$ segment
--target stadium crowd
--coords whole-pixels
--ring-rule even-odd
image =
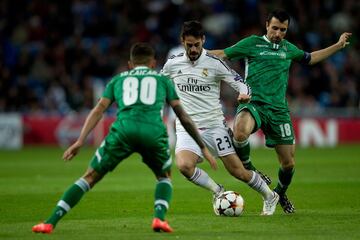
[[[203,0],[199,1],[183,0],[105,0],[69,0],[57,1],[35,0],[2,0],[0,6],[0,112],[7,112],[65,114],[71,111],[88,111],[94,105],[94,82],[107,82],[114,74],[127,69],[129,46],[136,41],[150,42],[157,50],[158,67],[161,68],[167,57],[169,50],[179,44],[179,31],[183,21],[196,19],[202,22],[207,31],[205,49],[216,49],[226,47],[249,35],[266,33],[264,23],[268,12],[279,7],[287,10],[292,16],[287,39],[308,52],[334,44],[343,31],[353,32],[351,45],[324,62],[311,67],[295,63],[291,68],[289,81],[288,98],[292,112],[325,112],[330,108],[342,108],[346,107],[359,110],[360,74],[360,44],[359,40],[360,2],[355,0],[342,1],[330,0],[279,0],[271,1],[249,0]],[[234,114],[236,103],[236,95],[228,86],[223,86],[222,98],[226,115]],[[243,62],[232,62],[231,66],[244,76]]]

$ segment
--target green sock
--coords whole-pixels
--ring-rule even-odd
[[[291,182],[292,178],[294,174],[295,168],[287,170],[280,168],[279,169],[278,174],[278,178],[279,180],[277,185],[275,189],[273,190],[275,191],[280,195],[286,194],[285,193],[286,191]]]
[[[233,144],[236,152],[243,164],[246,169],[255,171],[256,169],[254,165],[252,163],[250,159],[250,145],[248,140],[246,140],[242,142],[236,141],[238,140],[233,139]]]
[[[45,222],[45,223],[49,223],[53,225],[55,227],[59,220],[63,217],[64,217],[67,212],[77,204],[84,194],[86,192],[90,189],[90,187],[88,183],[82,178],[81,178],[73,184],[67,191],[65,191],[61,199],[57,204],[57,205],[54,209],[52,214]]]
[[[157,182],[155,192],[155,197],[154,212],[155,210],[154,216],[162,220],[165,220],[165,215],[169,207],[169,203],[171,199],[172,195],[172,186],[171,182],[169,178],[164,178],[160,180]]]

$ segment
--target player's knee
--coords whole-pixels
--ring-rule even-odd
[[[251,133],[247,133],[241,129],[237,130],[234,130],[234,139],[237,141],[242,142],[249,138],[250,134]]]
[[[90,186],[92,188],[96,183],[102,179],[103,175],[100,174],[93,169],[88,169],[84,175],[83,177],[87,182]]]
[[[167,180],[171,181],[171,171],[167,171],[156,175],[157,180],[160,181],[165,179],[169,179]]]
[[[294,159],[289,159],[285,161],[282,161],[281,165],[282,169],[287,170],[291,170],[295,167],[295,163]]]
[[[182,174],[187,177],[191,177],[194,171],[195,167],[190,161],[184,161],[180,159],[177,159],[176,163],[177,167]]]

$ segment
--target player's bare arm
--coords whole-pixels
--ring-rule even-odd
[[[224,51],[225,50],[208,50],[208,54],[209,53],[212,55],[214,55],[222,59],[226,59],[226,55]]]
[[[251,96],[246,94],[239,94],[237,100],[239,103],[246,103],[250,102]]]
[[[100,120],[102,118],[103,114],[107,108],[108,108],[111,103],[110,99],[105,98],[101,98],[98,102],[97,104],[91,111],[87,117],[84,124],[79,137],[76,142],[69,147],[64,153],[63,156],[63,161],[67,161],[71,160],[74,156],[76,156],[80,149],[83,145],[86,139],[89,134],[94,128]]]
[[[195,124],[190,117],[185,111],[180,104],[180,100],[175,100],[170,102],[170,104],[181,123],[186,130],[189,134],[199,146],[200,147],[205,159],[206,159],[214,170],[218,169],[217,168],[217,164],[215,159],[210,153],[208,149],[204,143],[197,129]]]
[[[339,39],[338,42],[328,47],[311,53],[311,59],[309,63],[309,65],[312,65],[317,63],[327,58],[345,47],[349,44],[349,39],[352,34],[353,33],[351,33],[346,32],[342,34]]]

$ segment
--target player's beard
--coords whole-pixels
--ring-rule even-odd
[[[274,38],[274,41],[273,42],[277,44],[279,44],[281,42],[281,38]]]
[[[200,57],[200,53],[194,52],[190,52],[189,51],[188,56],[191,61],[195,61]]]

